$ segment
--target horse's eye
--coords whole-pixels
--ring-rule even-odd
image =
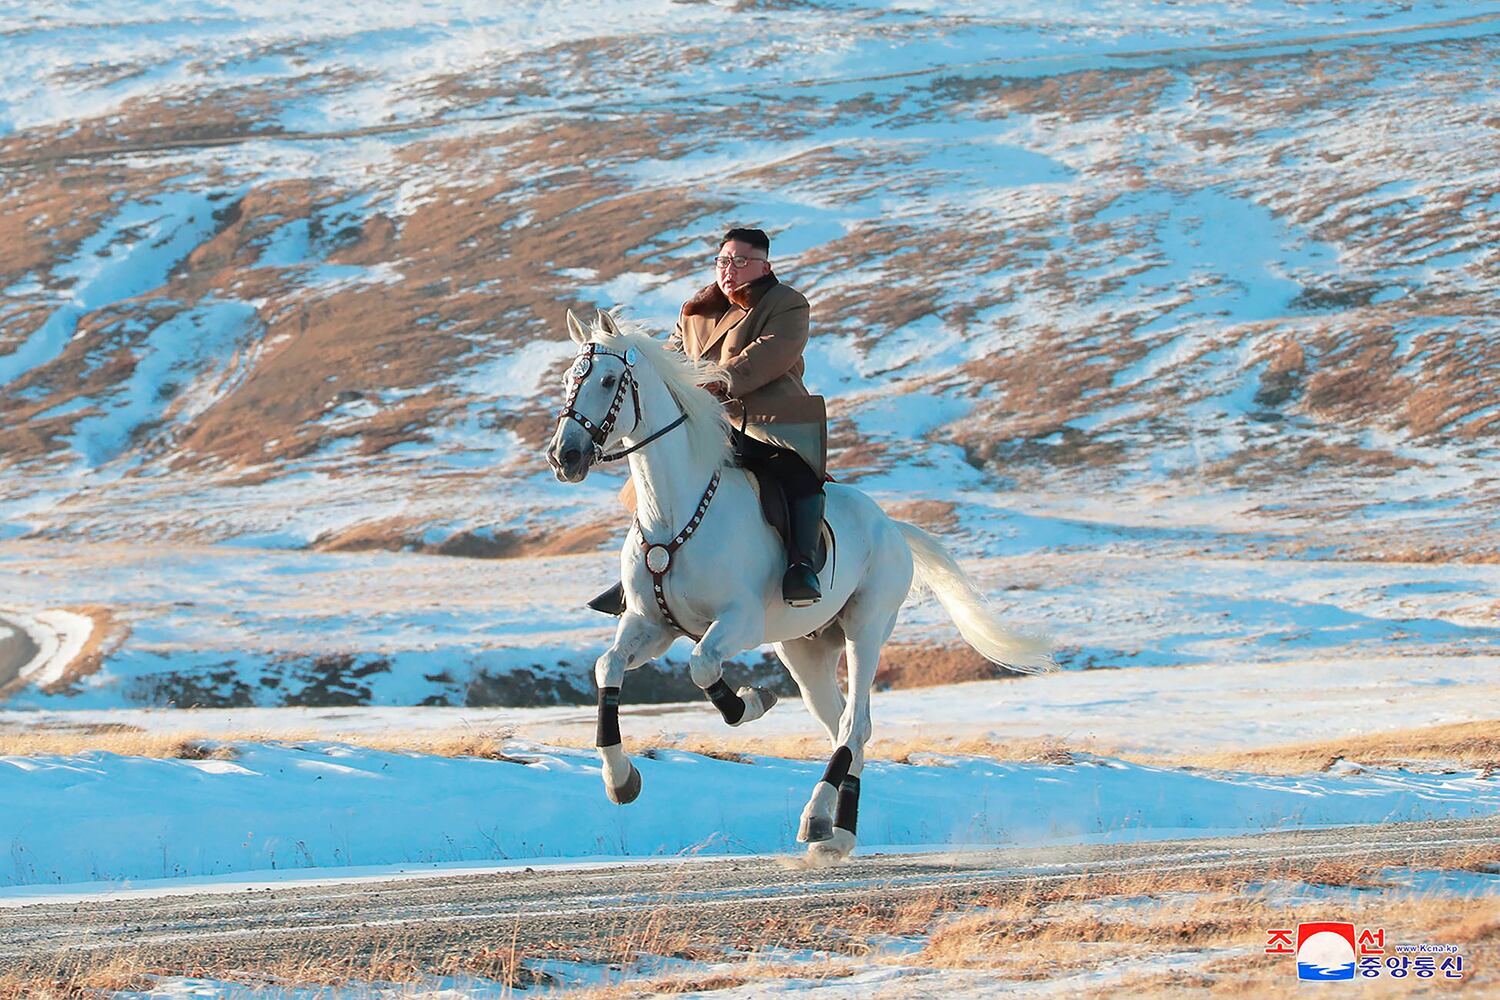
[[[613,388],[616,382],[615,376],[611,375],[605,377],[602,381],[603,388],[608,389]]]

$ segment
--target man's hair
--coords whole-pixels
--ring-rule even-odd
[[[762,229],[740,228],[731,228],[725,233],[720,242],[720,248],[730,241],[739,241],[763,252],[769,257],[770,241],[768,236]]]

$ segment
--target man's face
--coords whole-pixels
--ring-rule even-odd
[[[717,285],[726,295],[736,287],[758,279],[769,272],[770,266],[765,253],[740,240],[730,240],[722,245],[715,262],[715,276]],[[744,259],[744,266],[735,266],[738,259]]]

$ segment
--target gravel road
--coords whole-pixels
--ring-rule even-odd
[[[857,904],[868,908],[895,905],[922,893],[943,893],[958,906],[980,894],[1093,874],[1150,874],[1292,864],[1309,868],[1332,859],[1420,866],[1464,848],[1500,846],[1500,817],[1103,846],[1021,847],[962,853],[859,857],[838,868],[800,871],[777,859],[707,859],[588,868],[549,868],[328,885],[306,884],[112,901],[96,899],[0,906],[0,968],[47,969],[127,951],[160,966],[190,970],[201,962],[249,969],[291,955],[334,962],[386,949],[429,966],[446,958],[503,951],[517,955],[569,954],[606,961],[611,957],[602,943],[691,930],[697,939],[749,947],[756,928],[816,927]]]

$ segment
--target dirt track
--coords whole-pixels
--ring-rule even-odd
[[[815,928],[851,907],[880,908],[924,894],[943,894],[957,907],[984,893],[1098,875],[1146,875],[1265,867],[1308,869],[1330,860],[1418,866],[1459,850],[1500,845],[1500,817],[1125,845],[1010,848],[980,853],[870,856],[833,869],[801,871],[774,860],[712,859],[591,869],[518,870],[499,873],[329,885],[286,886],[212,894],[0,907],[0,967],[47,969],[126,951],[160,967],[189,968],[205,963],[249,969],[291,955],[337,960],[384,950],[426,965],[464,954],[573,955],[608,961],[613,945],[689,931],[696,941],[754,948],[762,929]]]

